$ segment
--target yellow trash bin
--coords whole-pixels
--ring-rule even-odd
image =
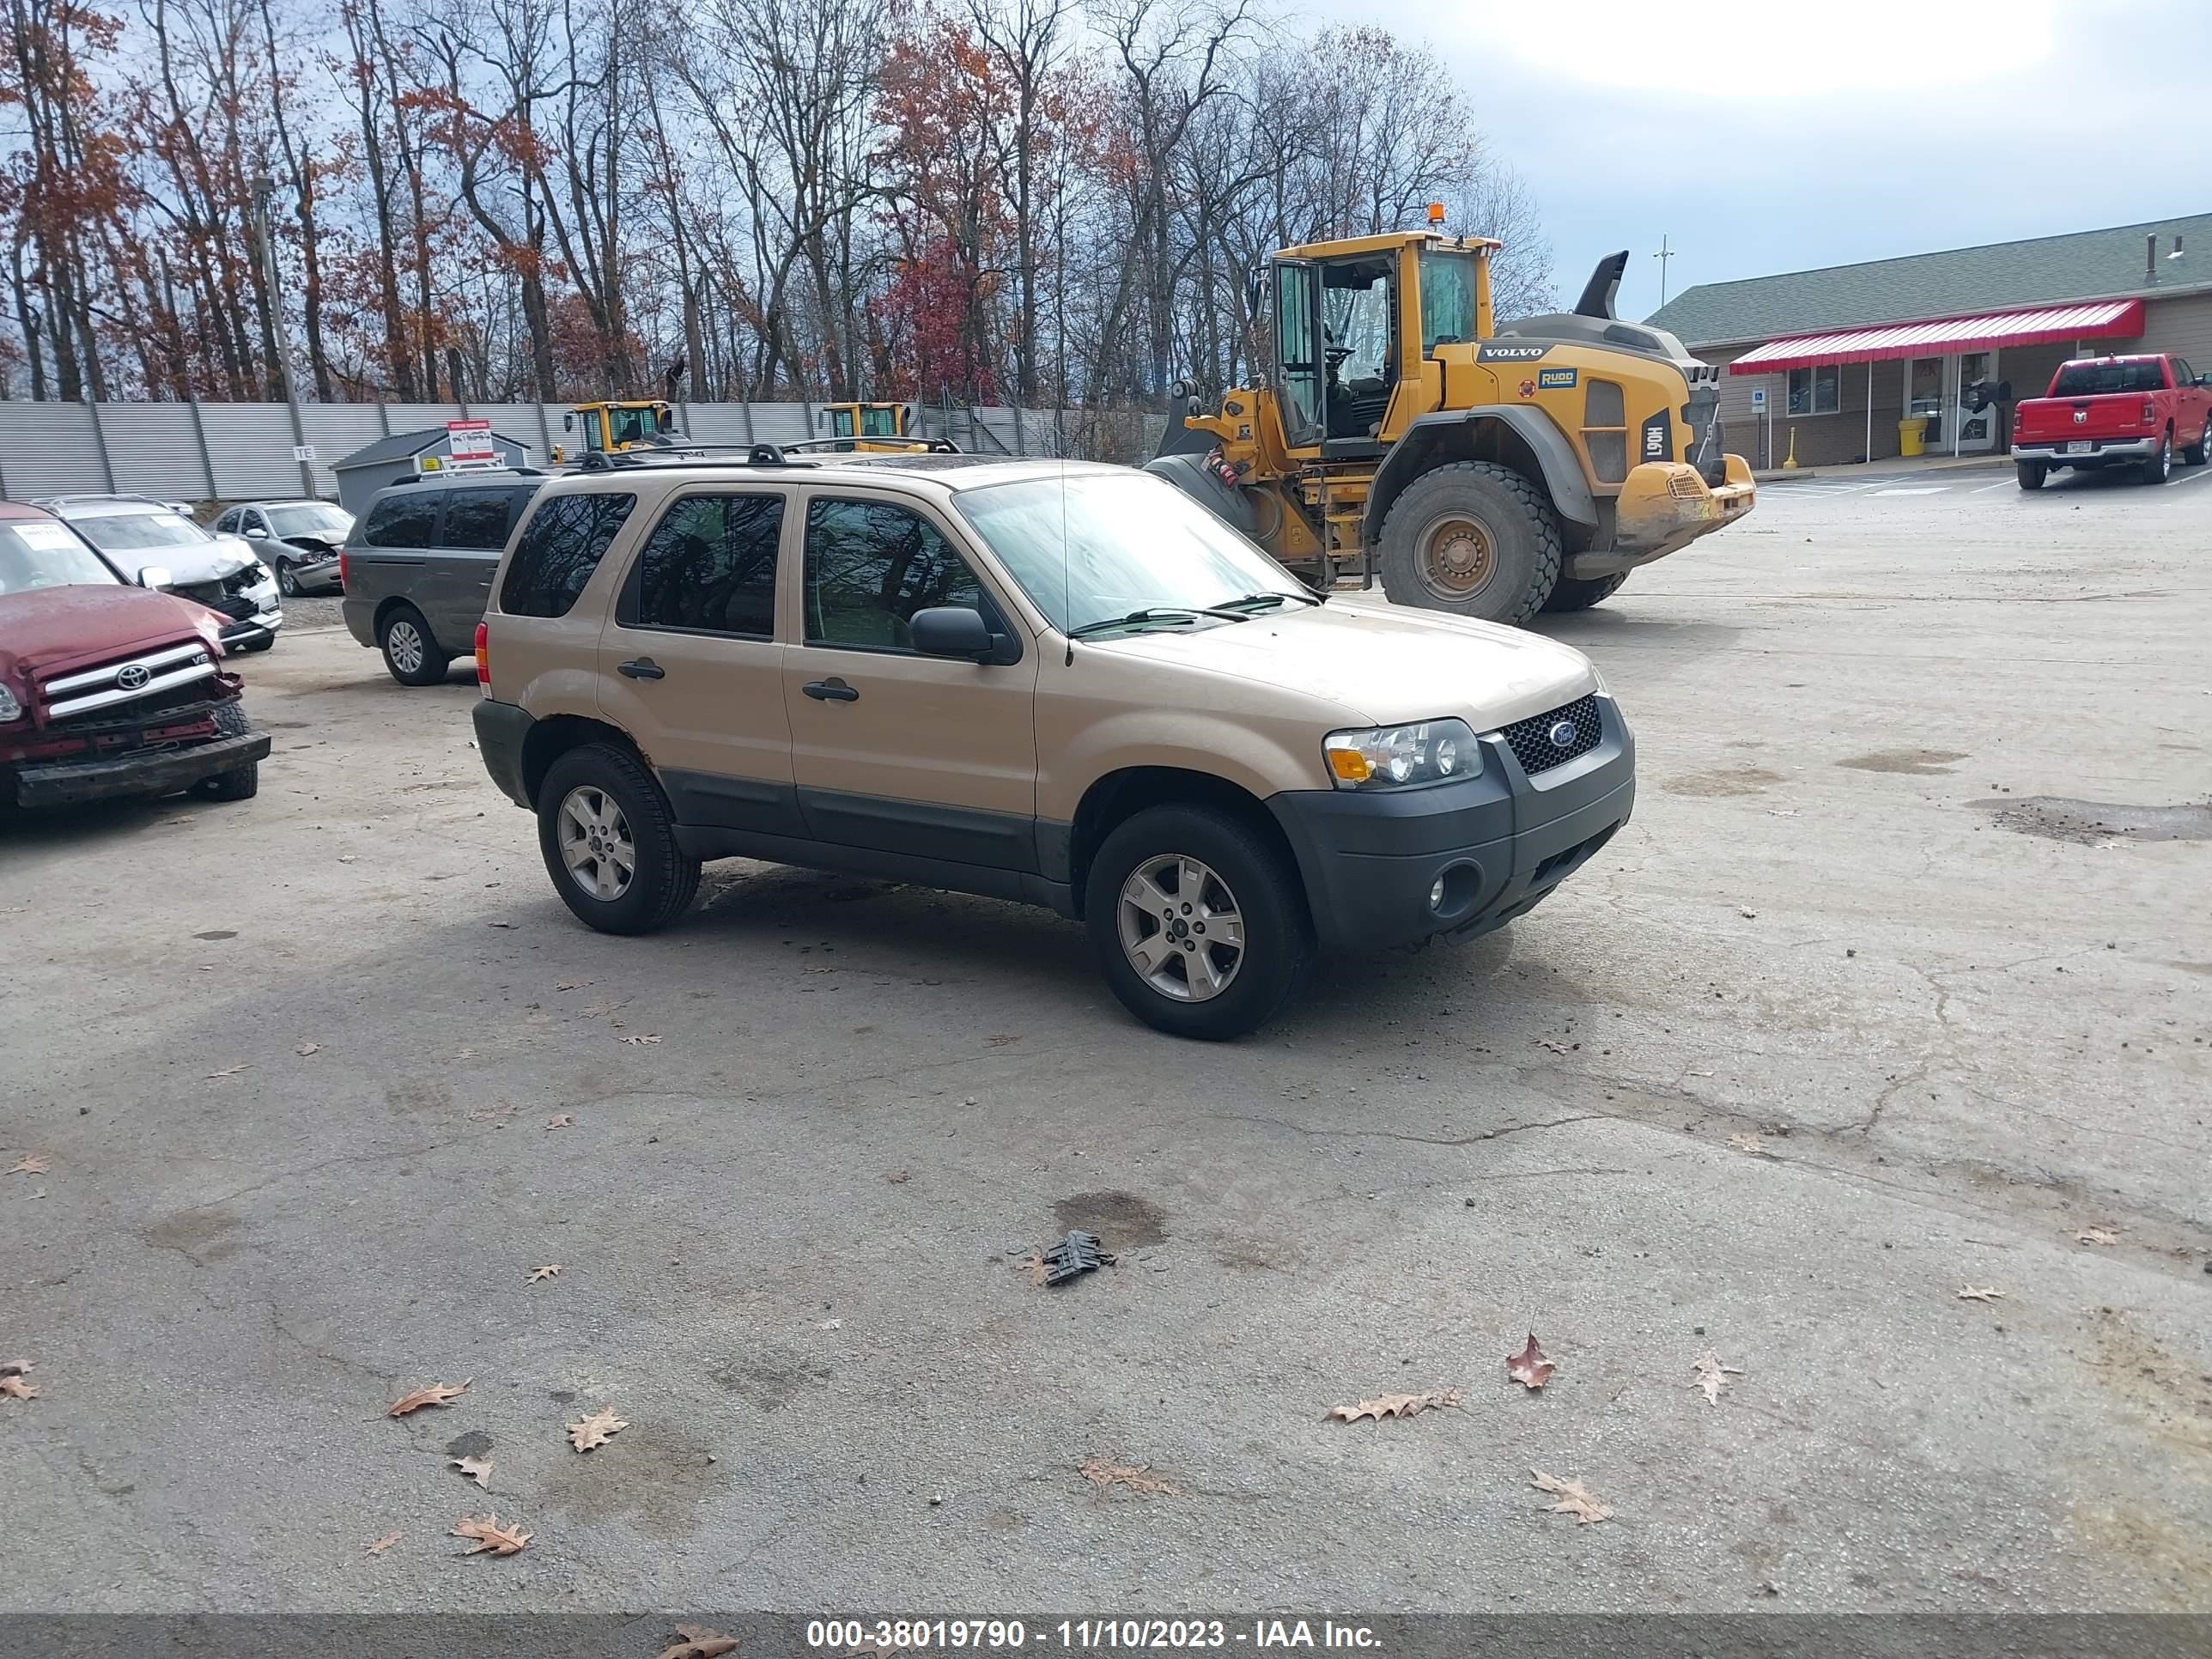
[[[1924,454],[1927,417],[1919,416],[1901,420],[1899,423],[1899,453],[1902,457],[1917,457]]]

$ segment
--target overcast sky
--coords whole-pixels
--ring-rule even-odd
[[[1626,246],[1632,251],[1619,309],[1639,319],[1658,307],[1661,236],[1674,248],[1668,293],[1707,282],[2212,211],[2212,167],[2202,112],[2212,98],[2212,4],[2203,0],[1285,0],[1316,25],[1373,22],[1433,46],[1458,76],[1494,146],[1532,185],[1553,245],[1559,297],[1569,305],[1599,256]]]

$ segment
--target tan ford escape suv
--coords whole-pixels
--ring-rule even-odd
[[[762,446],[744,460],[674,459],[561,477],[546,485],[504,555],[478,642],[480,753],[501,791],[537,814],[544,863],[564,902],[595,929],[641,933],[673,921],[694,897],[702,860],[733,855],[871,875],[1044,905],[1088,925],[1107,981],[1137,1017],[1169,1033],[1216,1039],[1250,1031],[1284,1005],[1317,954],[1476,935],[1524,914],[1620,828],[1633,804],[1632,740],[1601,680],[1580,653],[1533,634],[1342,594],[1322,598],[1168,483],[1122,468],[940,454],[799,459]]]

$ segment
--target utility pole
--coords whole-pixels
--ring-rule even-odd
[[[1669,268],[1669,263],[1675,253],[1668,246],[1668,236],[1662,234],[1662,249],[1654,252],[1653,257],[1662,263],[1661,289],[1661,305],[1662,309],[1667,302],[1668,281]]]
[[[313,499],[317,494],[313,463],[296,453],[307,447],[291,356],[290,343],[281,303],[280,276],[273,235],[273,182],[265,170],[259,170],[253,179],[253,195],[265,282],[269,293],[278,361],[271,366],[282,381],[294,437],[303,495]]]

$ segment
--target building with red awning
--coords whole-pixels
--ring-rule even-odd
[[[1917,422],[1928,453],[2004,453],[2010,403],[2041,394],[2059,362],[2081,356],[2169,351],[2212,372],[2212,213],[2148,223],[1692,287],[1646,320],[1678,336],[1699,359],[1725,367],[1721,411],[1729,447],[1762,468],[1781,465],[1793,452],[1800,465],[1834,465],[1899,456],[1905,422]],[[1976,386],[2011,394],[1978,410]]]

